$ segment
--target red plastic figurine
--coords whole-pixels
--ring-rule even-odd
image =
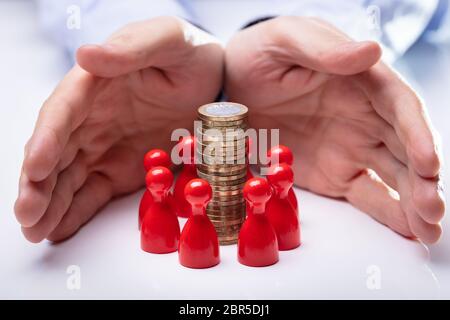
[[[246,182],[243,193],[247,203],[247,218],[241,228],[238,241],[238,261],[242,264],[254,267],[261,267],[275,264],[279,259],[277,237],[274,229],[271,225],[266,214],[266,204],[269,200],[271,196],[270,186],[266,180],[262,178],[254,178]]]
[[[170,168],[172,164],[170,158],[166,152],[160,149],[153,149],[146,153],[144,157],[144,167],[147,172],[153,168],[157,166],[162,166],[168,168]],[[150,206],[153,201],[153,199],[148,189],[146,189],[141,199],[139,207],[139,216],[138,225],[139,229],[140,229],[144,215],[147,210]],[[168,200],[172,206],[173,200],[173,195],[169,192],[168,196]]]
[[[300,239],[300,226],[297,213],[291,204],[288,198],[288,193],[293,184],[293,172],[290,166],[285,163],[272,165],[269,169],[268,180],[272,187],[273,194],[267,205],[267,213],[269,221],[274,228],[277,235],[278,245],[279,250],[288,250],[296,248],[301,244]]]
[[[176,251],[178,247],[180,235],[180,229],[178,220],[167,200],[169,190],[173,182],[173,176],[170,170],[164,167],[160,166],[152,169],[146,174],[146,182],[153,199],[152,203],[148,209],[144,217],[141,228],[141,248],[145,251],[153,253],[167,253]]]
[[[192,207],[192,213],[185,225],[181,234],[179,248],[179,261],[183,266],[191,268],[207,268],[215,266],[220,262],[218,238],[214,227],[206,214],[206,206],[212,196],[212,189],[208,182],[202,179],[192,179],[185,187],[185,197]]]
[[[174,188],[174,199],[175,211],[178,216],[188,218],[191,214],[191,205],[187,202],[185,198],[184,189],[186,185],[189,181],[193,179],[198,178],[196,166],[194,160],[195,152],[195,148],[194,144],[195,138],[191,136],[188,136],[181,139],[177,146],[179,154],[182,158],[183,163],[183,167],[176,181]]]
[[[285,163],[290,166],[294,165],[293,164],[293,155],[291,150],[287,147],[283,145],[279,145],[270,149],[268,152],[269,165],[280,163]],[[294,191],[292,186],[289,191],[289,200],[293,206],[298,214],[298,202]]]

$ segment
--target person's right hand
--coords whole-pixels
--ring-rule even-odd
[[[196,112],[196,107],[214,100],[222,86],[223,49],[211,36],[182,20],[171,17],[162,17],[131,24],[112,35],[104,45],[89,45],[81,47],[77,53],[77,64],[67,75],[43,105],[32,136],[25,148],[25,154],[19,186],[19,194],[15,204],[15,212],[25,237],[32,242],[39,242],[46,238],[52,241],[59,241],[72,235],[113,197],[137,190],[144,184],[143,154],[151,148],[169,148],[171,131],[177,128],[191,128]]]

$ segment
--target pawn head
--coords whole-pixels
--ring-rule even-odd
[[[181,158],[183,163],[185,164],[189,164],[193,163],[193,161],[195,154],[195,138],[192,136],[186,136],[181,138],[177,145],[178,153]]]
[[[173,174],[167,167],[158,166],[149,170],[146,175],[146,181],[147,189],[150,191],[154,198],[160,199],[166,195],[170,188],[173,182]]]
[[[197,178],[189,181],[186,185],[184,189],[185,198],[192,206],[201,207],[203,208],[210,200],[212,196],[212,189],[210,185],[207,181],[202,179]]]
[[[293,186],[294,176],[292,168],[288,164],[284,163],[275,164],[270,167],[268,173],[267,178],[269,182],[274,188],[278,193],[281,193],[288,190]]]
[[[277,145],[269,150],[268,153],[269,164],[285,163],[290,166],[292,166],[293,162],[293,154],[291,150],[287,147],[283,145]]]
[[[172,165],[169,155],[163,150],[159,149],[153,149],[146,153],[144,157],[144,167],[147,172],[154,167],[159,166],[160,166],[168,168]]]
[[[243,190],[244,198],[250,203],[254,206],[261,206],[265,204],[271,197],[271,193],[270,186],[266,179],[257,177],[249,180],[246,183]]]

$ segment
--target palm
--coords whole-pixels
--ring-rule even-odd
[[[288,97],[279,96],[280,101],[271,106],[259,106],[252,110],[253,114],[251,118],[252,124],[255,128],[262,128],[270,126],[280,129],[280,142],[291,147],[296,155],[295,168],[297,173],[295,182],[300,186],[321,194],[336,197],[344,196],[349,188],[352,181],[364,168],[361,155],[367,154],[367,149],[379,147],[382,143],[375,135],[382,120],[376,114],[364,94],[354,83],[355,79],[349,76],[331,78],[309,92],[303,93],[298,96]],[[275,94],[277,84],[273,85]]]
[[[220,77],[220,74],[197,74],[191,71],[192,65],[180,66],[178,71],[187,75],[182,79],[152,69],[142,70],[112,79],[101,79],[98,87],[97,98],[92,103],[91,111],[82,124],[73,134],[82,136],[84,143],[79,150],[89,149],[89,164],[90,170],[100,172],[106,175],[114,186],[114,193],[118,194],[135,190],[142,185],[143,181],[142,159],[145,152],[152,148],[160,148],[169,150],[171,144],[170,137],[172,131],[178,128],[191,128],[195,115],[196,106],[211,101],[217,92],[217,88],[213,86],[200,88],[195,85],[203,82],[197,78]],[[204,71],[214,72],[216,69]],[[201,92],[202,94],[191,94]]]
[[[298,81],[299,75],[289,79],[283,71],[293,68],[291,64],[272,64],[271,68],[258,73],[248,71],[246,86],[249,90],[239,87],[239,92],[231,90],[231,97],[250,106],[250,123],[253,128],[271,128],[280,129],[280,143],[290,146],[296,156],[294,164],[296,173],[295,181],[297,185],[328,196],[341,197],[347,190],[352,180],[364,168],[359,165],[362,159],[358,159],[357,155],[369,148],[376,148],[382,142],[375,138],[374,134],[382,121],[373,109],[368,99],[355,83],[356,79],[352,76],[330,76],[310,70],[297,70],[308,75],[308,80],[300,86],[293,81]],[[270,92],[270,98],[261,96],[261,92]],[[284,73],[284,78],[272,77],[278,73]],[[267,90],[252,90],[257,87],[268,88]],[[250,59],[260,60],[256,56]],[[240,69],[240,72],[245,74],[245,70]],[[243,65],[250,65],[244,62]]]

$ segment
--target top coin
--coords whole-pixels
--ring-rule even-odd
[[[217,102],[204,105],[198,108],[198,112],[199,118],[209,121],[235,121],[240,120],[246,117],[248,112],[248,108],[241,104],[229,102]]]

